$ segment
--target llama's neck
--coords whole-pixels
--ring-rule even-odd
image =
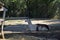
[[[30,19],[28,19],[28,24],[31,25],[32,23]]]
[[[32,23],[30,19],[27,19],[26,21],[28,24],[29,25],[33,24]]]

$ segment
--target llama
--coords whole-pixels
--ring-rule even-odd
[[[35,31],[44,30],[49,30],[49,26],[45,24],[35,24],[33,25],[30,19],[26,19],[25,22],[28,22],[28,26],[31,31]],[[40,29],[39,30],[39,28],[40,28]]]

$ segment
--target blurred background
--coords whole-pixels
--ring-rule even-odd
[[[60,19],[60,0],[0,0],[0,1],[4,3],[6,8],[8,9],[6,16],[7,17],[25,17],[36,18],[40,18],[53,19],[53,18],[56,19]]]

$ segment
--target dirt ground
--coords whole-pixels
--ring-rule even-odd
[[[60,20],[50,19],[52,20],[41,20],[31,19],[32,24],[38,24],[36,23],[43,24],[49,24],[47,25],[56,24],[60,24]],[[11,25],[22,24],[26,24],[28,23],[24,21],[27,19],[18,19],[20,20],[16,19],[18,20],[7,20],[5,21],[5,25]]]

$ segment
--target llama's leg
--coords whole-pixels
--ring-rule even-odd
[[[46,26],[46,27],[49,31],[49,26],[47,25]]]
[[[36,31],[39,31],[38,25],[36,28]]]

